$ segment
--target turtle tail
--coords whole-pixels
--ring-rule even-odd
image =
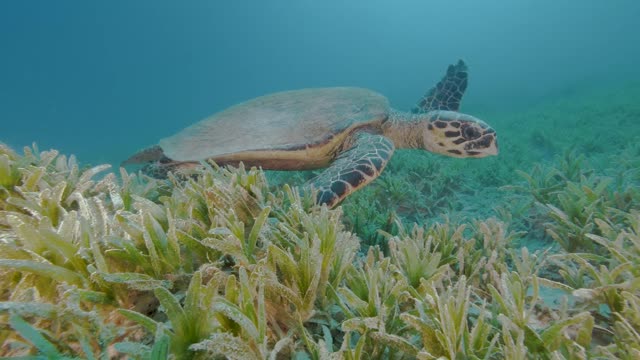
[[[160,161],[166,159],[166,157],[161,147],[157,145],[155,145],[144,149],[136,153],[131,156],[126,160],[121,163],[121,166],[132,164],[139,164],[152,162],[156,161]]]

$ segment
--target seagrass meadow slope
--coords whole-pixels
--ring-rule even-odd
[[[195,178],[158,180],[121,169],[113,173],[108,165],[83,166],[74,157],[28,147],[19,152],[2,144],[0,150],[0,356],[11,358],[156,359],[630,359],[640,358],[640,150],[637,132],[628,130],[639,122],[638,85],[567,96],[519,113],[478,115],[490,119],[501,135],[501,157],[470,162],[445,159],[410,151],[395,155],[382,177],[334,209],[316,205],[314,195],[296,188],[315,174],[308,172],[284,173],[208,165]]]

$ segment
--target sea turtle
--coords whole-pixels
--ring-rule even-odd
[[[317,202],[333,207],[350,194],[369,183],[381,174],[396,148],[415,148],[449,156],[478,158],[498,154],[497,135],[491,127],[475,117],[457,112],[467,84],[467,66],[461,60],[449,66],[447,72],[440,82],[422,97],[410,114],[392,109],[386,97],[372,90],[352,87],[314,88],[273,93],[246,101],[210,116],[186,128],[174,135],[160,140],[158,144],[136,153],[122,164],[149,163],[146,169],[152,176],[163,176],[169,171],[192,169],[205,160],[213,160],[219,165],[236,165],[242,162],[247,166],[258,166],[264,169],[289,170],[326,169],[306,184],[318,190]]]

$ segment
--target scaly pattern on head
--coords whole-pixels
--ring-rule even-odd
[[[494,129],[482,121],[474,117],[469,115],[451,111],[432,111],[426,115],[426,128],[423,135],[425,148],[431,152],[454,157],[472,157],[479,158],[498,154],[497,135]]]

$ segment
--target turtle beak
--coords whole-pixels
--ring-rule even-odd
[[[499,151],[497,139],[497,136],[492,135],[488,135],[486,136],[490,136],[493,138],[491,142],[490,146],[487,147],[485,151],[487,157],[488,156],[494,156],[498,155]]]
[[[493,152],[492,151],[491,155],[498,155],[499,153],[499,149],[498,145],[497,136],[494,140],[493,147],[492,146]]]
[[[494,131],[493,133],[486,134],[477,140],[471,141],[465,146],[466,154],[473,157],[479,158],[498,155],[499,152],[497,142],[497,137]]]

